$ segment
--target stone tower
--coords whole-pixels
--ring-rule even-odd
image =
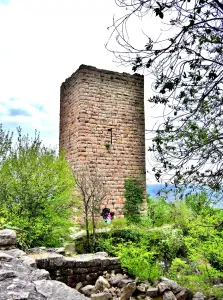
[[[109,190],[109,194],[102,205],[114,210],[117,215],[123,215],[123,204],[125,200],[123,196],[123,187],[125,178],[140,177],[145,188],[145,135],[144,112],[144,76],[137,74],[133,75],[98,69],[90,66],[81,65],[78,70],[62,83],[61,88],[60,111],[60,148],[65,150],[67,158],[73,167],[77,169],[81,165],[89,166],[95,165],[102,177],[107,190]]]

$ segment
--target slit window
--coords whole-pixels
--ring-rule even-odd
[[[110,134],[110,144],[112,144],[112,128],[109,128],[108,131]]]

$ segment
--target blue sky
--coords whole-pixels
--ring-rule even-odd
[[[107,51],[104,46],[108,38],[107,28],[112,20],[112,14],[117,8],[114,1],[106,1],[97,0],[93,1],[61,0],[0,0],[0,117],[0,121],[6,129],[13,130],[19,126],[27,133],[33,134],[36,128],[39,132],[45,144],[58,145],[59,113],[59,92],[61,83],[68,77],[83,63],[110,69],[119,69],[112,61],[112,54]]]
[[[0,5],[8,5],[10,2],[10,0],[0,0]]]
[[[16,127],[20,126],[24,132],[33,135],[36,128],[40,133],[41,137],[46,145],[58,146],[59,134],[59,114],[60,84],[68,77],[82,64],[92,65],[101,68],[122,72],[131,72],[131,67],[123,67],[114,62],[113,54],[105,49],[105,44],[110,36],[107,27],[111,25],[114,15],[118,16],[123,15],[123,10],[117,7],[114,0],[11,0],[0,0],[0,121],[4,128],[15,131]],[[136,24],[129,25],[133,33],[133,37],[136,42],[140,42]],[[150,107],[146,111],[146,119],[148,124],[149,117]],[[150,86],[146,77],[146,89]],[[153,26],[152,33],[154,34],[156,26]],[[145,41],[143,35],[143,46]]]

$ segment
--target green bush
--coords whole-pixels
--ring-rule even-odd
[[[185,246],[182,231],[178,229],[174,229],[170,227],[171,228],[161,228],[158,230],[154,230],[150,236],[149,237],[149,241],[146,243],[150,246],[148,247],[153,247],[154,251],[156,251],[157,255],[158,256],[160,261],[164,261],[167,266],[170,265],[172,260],[178,256],[182,256],[185,252]]]
[[[135,181],[137,180],[130,179],[126,179],[124,185],[124,196],[126,200],[124,204],[124,214],[128,222],[136,223],[140,222],[140,209],[143,202],[143,190],[141,186]]]
[[[142,237],[142,233],[138,229],[134,228],[124,228],[126,229],[119,230],[115,230],[111,232],[111,236],[113,237],[117,244],[118,243],[125,243],[130,241],[136,243],[138,243]]]
[[[21,130],[18,128],[18,139],[16,144],[8,146],[8,152],[6,157],[1,161],[0,168],[0,217],[4,218],[5,222],[19,228],[19,233],[21,237],[21,241],[31,247],[40,246],[60,246],[63,240],[69,237],[69,229],[72,224],[69,220],[71,216],[74,202],[77,202],[73,196],[74,180],[70,168],[63,155],[58,156],[54,151],[43,146],[37,133],[34,138],[30,140],[29,136],[22,135]],[[2,133],[2,140],[5,138]]]
[[[141,242],[140,241],[144,235],[143,234],[143,233],[136,229],[132,228],[127,228],[119,230],[113,229],[109,232],[99,233],[97,234],[96,245],[96,252],[99,251],[105,251],[110,255],[115,255],[118,248],[120,244],[124,245],[129,242],[131,242],[137,245]]]
[[[105,239],[105,235],[104,237],[98,234],[96,242],[96,252],[103,251],[107,252],[110,256],[114,256],[116,255],[117,245],[114,241],[114,238],[109,235],[108,234],[106,238]]]
[[[158,264],[156,260],[156,255],[152,252],[147,251],[146,247],[142,245],[136,245],[130,242],[125,245],[120,244],[117,253],[120,258],[121,264],[124,269],[128,272],[128,274],[139,278],[141,280],[147,280],[154,281],[159,278],[160,273],[160,269]]]
[[[222,217],[222,212],[215,208],[215,214],[203,216],[205,215],[198,216],[192,221],[188,225],[188,234],[184,237],[184,241],[187,248],[188,257],[192,259],[198,255],[203,256],[212,266],[218,270],[223,270],[223,234],[222,229],[215,225],[221,223]]]
[[[170,224],[172,223],[171,210],[171,206],[166,201],[163,197],[157,198],[159,199],[153,199],[149,197],[151,196],[147,196],[147,218],[150,219],[150,224],[153,226],[157,226],[157,227],[161,226],[165,224]]]
[[[221,291],[217,289],[213,288],[214,280],[217,278],[222,277],[222,273],[214,268],[202,257],[197,256],[195,260],[188,260],[187,263],[184,259],[176,258],[172,261],[172,264],[167,275],[170,278],[177,281],[179,284],[188,288],[195,292],[201,291],[207,295],[214,294],[223,297],[223,292],[222,288]]]
[[[122,266],[130,275],[138,277],[142,280],[148,279],[153,281],[161,275],[163,275],[196,292],[200,291],[207,295],[212,294],[219,297],[223,297],[223,293],[222,289],[212,286],[218,278],[222,279],[223,261],[223,226],[222,224],[223,214],[222,210],[211,206],[211,202],[206,199],[206,195],[202,194],[201,198],[191,197],[188,196],[187,201],[177,200],[173,203],[167,202],[162,198],[155,200],[148,198],[148,211],[147,216],[141,217],[139,223],[127,223],[126,227],[121,229],[114,228],[104,236],[100,236],[97,251],[102,249],[113,255],[117,255],[120,257]]]
[[[185,197],[185,202],[186,204],[192,211],[194,213],[197,215],[201,214],[203,212],[212,210],[211,203],[212,205],[212,201],[210,200],[209,200],[207,191],[206,191],[203,189],[200,193],[190,194]]]

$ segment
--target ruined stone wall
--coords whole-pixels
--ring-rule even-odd
[[[145,188],[145,136],[144,113],[144,77],[138,74],[132,75],[125,73],[120,73],[99,69],[92,67],[81,65],[79,69],[61,85],[60,120],[60,149],[65,149],[67,159],[71,162],[72,166],[77,169],[84,165],[90,168],[96,165],[100,175],[104,181],[109,194],[102,205],[115,210],[116,215],[123,215],[123,186],[125,178],[136,177],[141,177]]]
[[[103,275],[103,271],[119,273],[122,273],[119,257],[108,257],[106,253],[101,252],[94,254],[88,254],[78,255],[74,257],[65,257],[61,255],[57,255],[53,253],[45,257],[35,258],[36,263],[38,268],[47,270],[50,274],[51,279],[60,281],[65,283],[71,287],[75,287],[77,283],[81,282],[84,286],[90,284],[94,284],[97,278],[101,275]]]

